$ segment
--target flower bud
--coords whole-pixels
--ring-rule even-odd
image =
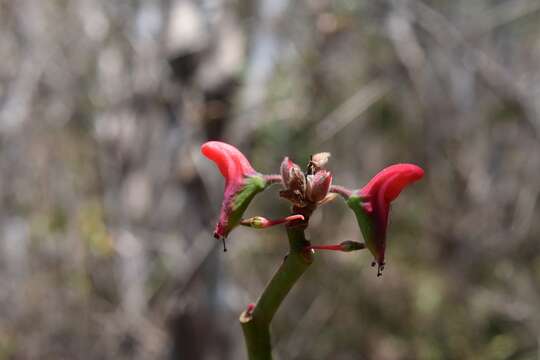
[[[242,225],[258,229],[261,229],[285,223],[288,223],[296,221],[304,221],[304,216],[299,214],[295,214],[289,216],[274,220],[269,219],[259,216],[251,217],[253,218],[243,219],[240,223]]]
[[[360,250],[365,248],[365,244],[363,243],[347,240],[340,243],[341,251],[345,252],[349,252],[357,250]]]
[[[321,170],[313,175],[307,175],[306,198],[310,201],[316,203],[323,200],[328,193],[332,180],[332,176],[330,172],[325,170]]]
[[[288,190],[299,191],[303,195],[305,191],[306,186],[306,182],[305,177],[300,167],[289,159],[288,157],[285,157],[281,165],[280,171],[281,173],[284,188]]]
[[[322,153],[318,153],[311,156],[310,161],[308,167],[310,171],[311,174],[315,173],[320,170],[324,169],[324,168],[328,162],[329,158],[332,155],[328,152],[320,152]]]
[[[309,246],[310,249],[315,250],[327,250],[334,251],[349,252],[364,249],[366,244],[362,243],[348,240],[344,241],[339,244],[335,245],[317,245]]]
[[[252,228],[261,229],[266,227],[270,224],[270,220],[266,218],[260,216],[256,216],[251,218],[245,219],[241,221],[241,225],[252,227]]]
[[[306,179],[304,174],[298,165],[294,164],[294,165],[291,169],[290,174],[290,178],[288,186],[289,189],[293,191],[297,191],[302,194],[304,194],[306,190]]]

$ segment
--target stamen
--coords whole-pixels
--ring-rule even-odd
[[[329,250],[334,251],[349,252],[363,249],[365,248],[365,244],[363,243],[351,241],[344,241],[339,244],[333,245],[317,245],[309,246],[308,248],[312,250]]]
[[[226,244],[225,239],[225,237],[222,237],[223,248],[223,252],[227,252]]]
[[[385,267],[385,263],[383,263],[378,265],[377,275],[378,277],[382,276],[382,273]]]

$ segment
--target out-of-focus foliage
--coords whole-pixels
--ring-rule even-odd
[[[394,162],[416,162],[426,170],[425,179],[403,193],[394,205],[388,237],[387,265],[383,278],[377,278],[368,253],[320,254],[279,311],[272,325],[278,359],[536,359],[540,351],[540,234],[538,197],[540,190],[540,4],[537,0],[424,1],[276,0],[270,1],[218,0],[60,1],[2,0],[0,10],[0,359],[166,359],[241,359],[245,357],[237,315],[257,297],[287,249],[282,229],[237,229],[231,235],[227,254],[219,253],[211,234],[223,186],[218,171],[198,154],[198,146],[207,139],[222,139],[240,146],[258,170],[275,174],[284,155],[304,164],[312,153],[329,150],[335,182],[358,188],[383,167]],[[335,243],[360,237],[353,215],[338,198],[315,213],[309,235],[314,243]],[[283,216],[289,211],[273,187],[256,199],[246,215]]]

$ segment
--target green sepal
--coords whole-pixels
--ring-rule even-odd
[[[262,175],[258,174],[246,178],[242,189],[237,192],[234,197],[232,204],[231,212],[228,223],[231,230],[239,224],[245,211],[252,200],[256,195],[264,190],[269,185]]]
[[[353,193],[346,201],[348,206],[353,210],[364,239],[366,247],[368,248],[375,258],[377,258],[377,250],[375,240],[375,225],[374,220],[370,213],[367,212],[364,207],[364,202],[363,198]]]

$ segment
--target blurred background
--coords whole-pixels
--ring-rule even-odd
[[[304,165],[312,153],[329,150],[335,182],[355,189],[361,186],[383,167],[396,162],[414,162],[426,169],[425,179],[404,191],[393,207],[385,273],[378,279],[368,252],[317,254],[316,261],[288,297],[272,323],[276,359],[538,359],[540,355],[540,141],[540,2],[536,0],[301,0],[121,0],[64,0],[60,1],[0,0],[0,359],[246,359],[237,315],[259,294],[288,249],[282,228],[233,231],[226,254],[211,236],[221,202],[223,181],[213,164],[200,156],[199,145],[208,139],[219,139],[238,145],[261,173],[276,173],[285,154]],[[309,236],[317,244],[362,239],[353,215],[340,198],[316,211]],[[277,186],[258,196],[246,214],[278,217],[289,213],[286,202],[277,198]]]

